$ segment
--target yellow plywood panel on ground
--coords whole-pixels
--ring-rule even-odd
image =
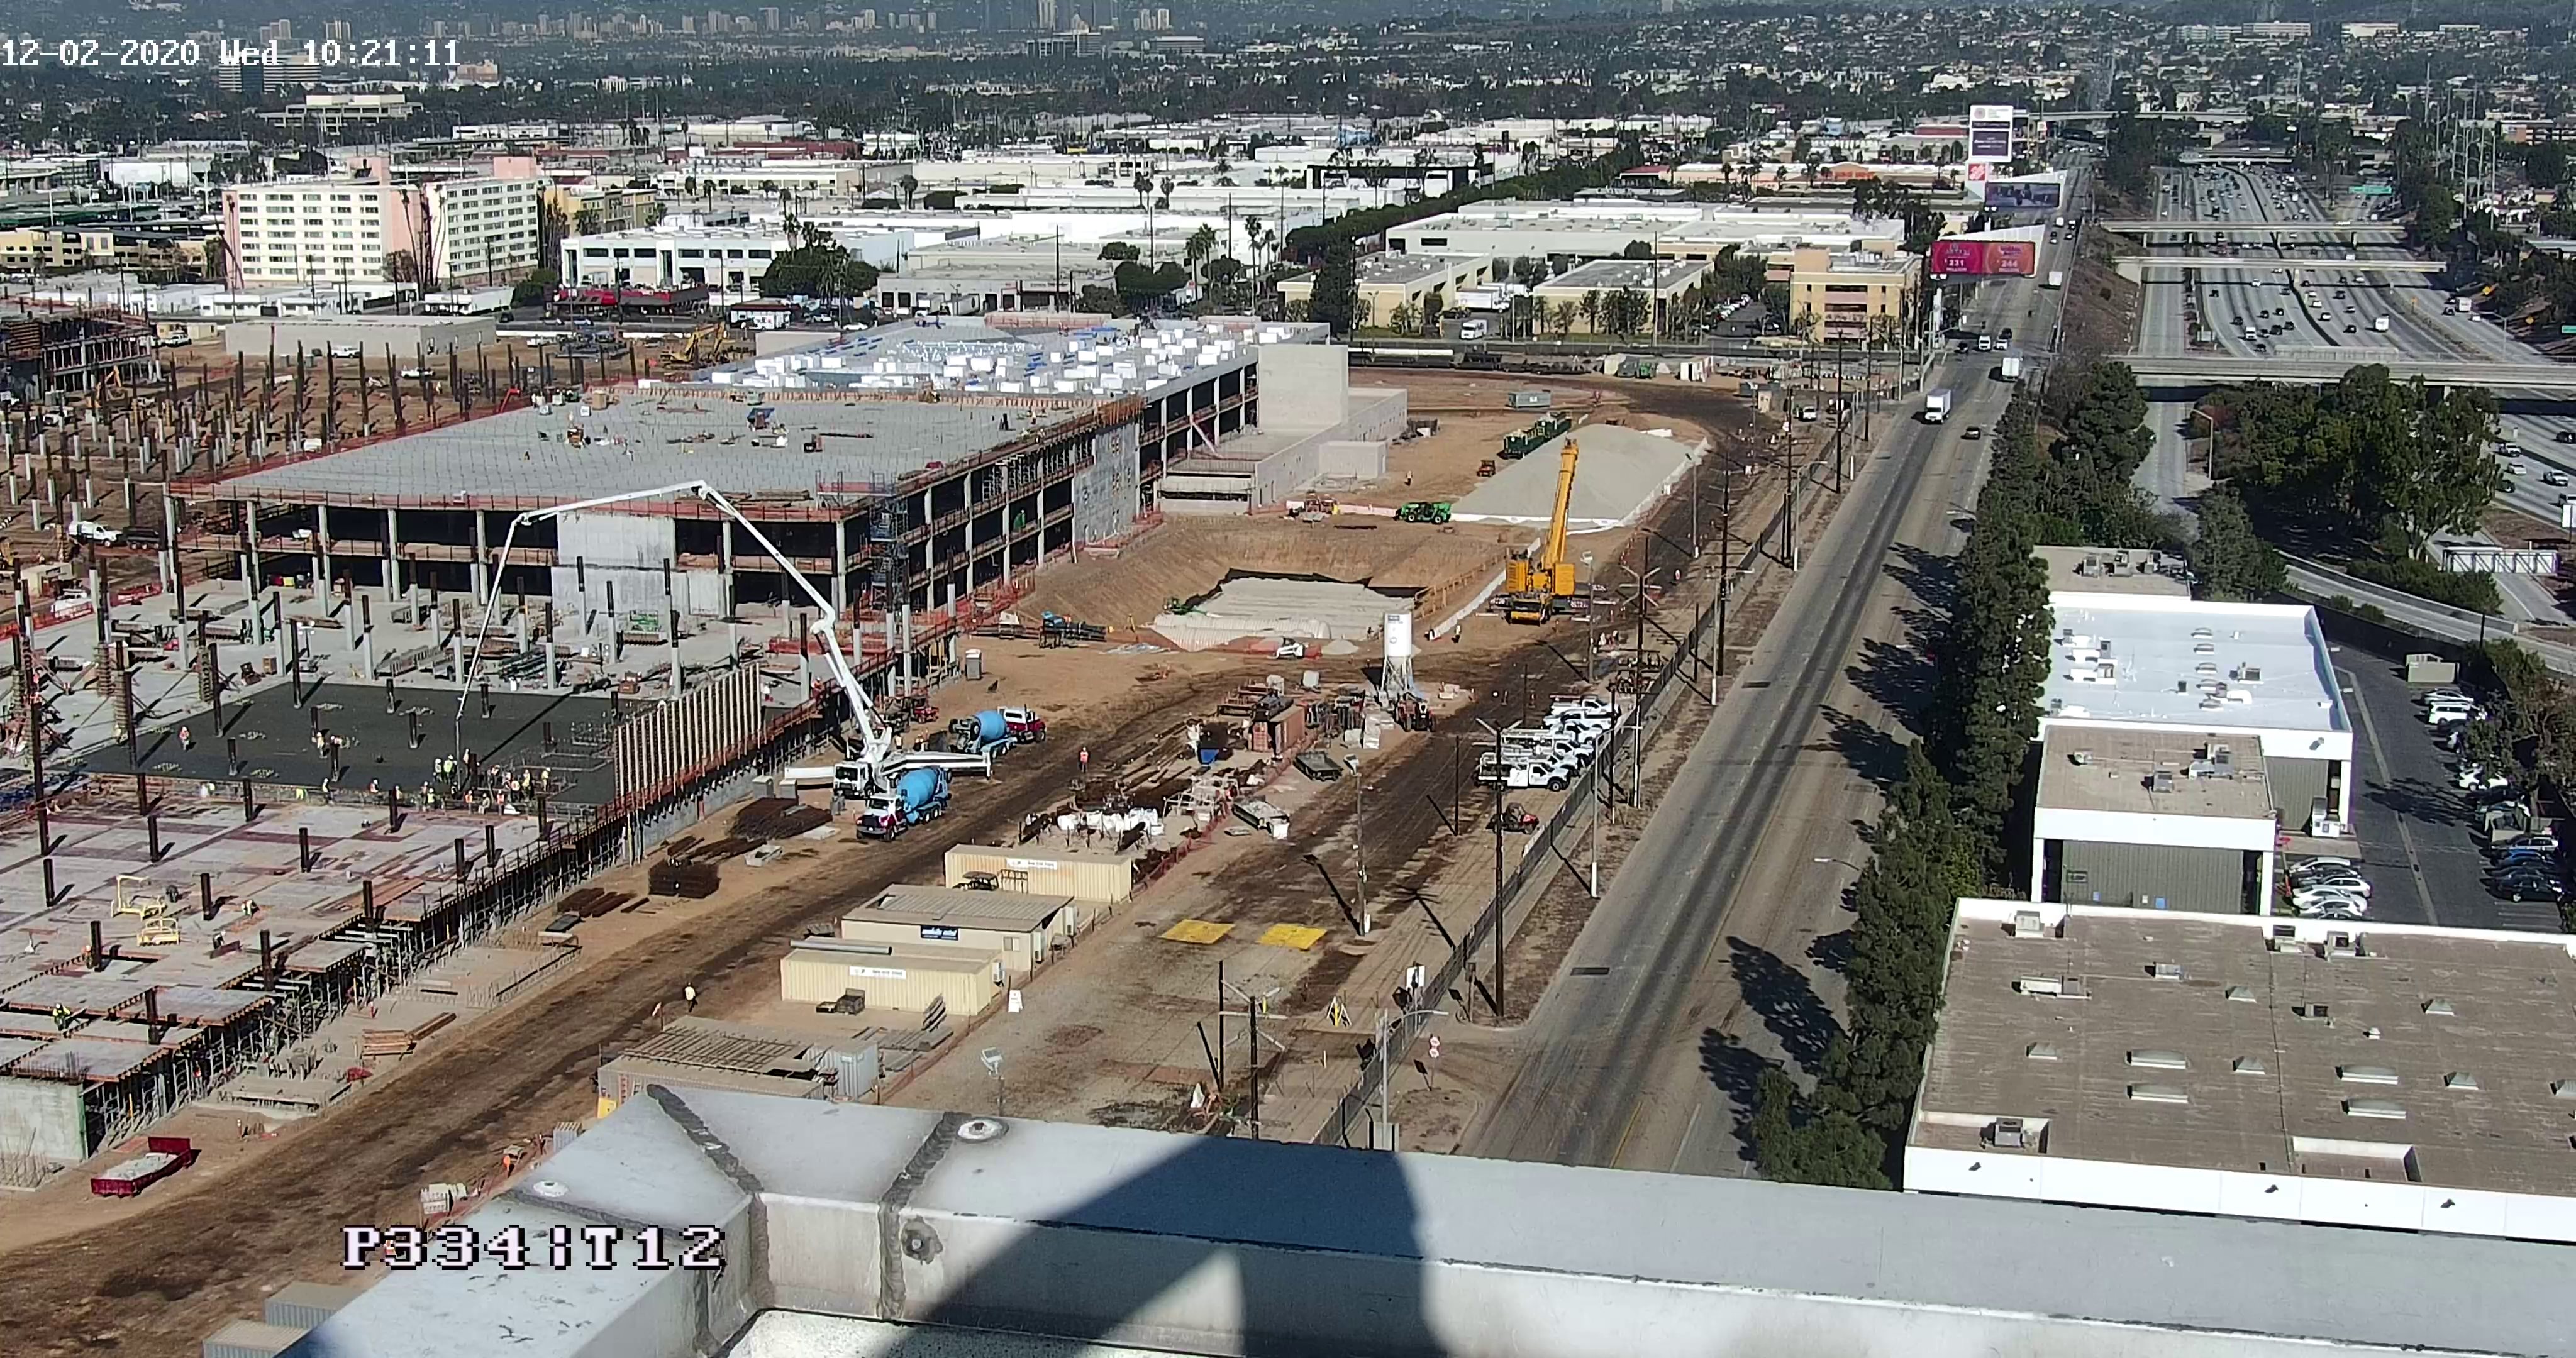
[[[1194,944],[1212,944],[1221,940],[1231,932],[1233,924],[1219,923],[1185,917],[1160,935],[1162,939]]]
[[[1300,950],[1311,949],[1324,935],[1325,929],[1315,927],[1283,924],[1272,925],[1258,940],[1261,944]]]

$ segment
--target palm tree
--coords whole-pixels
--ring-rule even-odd
[[[1140,210],[1145,206],[1154,186],[1153,176],[1148,171],[1140,170],[1134,176],[1132,186],[1138,196]]]
[[[1597,333],[1601,327],[1603,296],[1598,288],[1587,290],[1580,299],[1579,307],[1587,332]]]
[[[1393,308],[1389,316],[1389,327],[1398,334],[1410,334],[1418,328],[1422,310],[1409,300]]]
[[[1218,244],[1216,233],[1211,225],[1203,224],[1186,240],[1184,251],[1185,263],[1195,278],[1202,278],[1203,265],[1215,254]]]
[[[1554,304],[1550,314],[1552,324],[1560,340],[1564,339],[1570,332],[1576,320],[1578,308],[1573,300],[1562,300]]]

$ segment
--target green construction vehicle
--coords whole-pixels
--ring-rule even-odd
[[[1451,502],[1409,502],[1400,506],[1395,515],[1399,521],[1413,523],[1444,524],[1451,521],[1453,506]]]

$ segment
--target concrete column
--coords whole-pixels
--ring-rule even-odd
[[[719,540],[719,564],[720,616],[730,619],[735,615],[736,603],[734,551],[731,537],[732,525],[730,520],[718,518]]]
[[[489,593],[491,566],[487,539],[485,515],[478,509],[473,511],[473,535],[474,561],[471,575],[472,587],[478,601]]]
[[[246,544],[250,574],[248,578],[255,599],[260,590],[260,582],[264,576],[264,562],[262,554],[261,535],[262,508],[258,500],[254,498],[244,502]]]
[[[329,521],[329,505],[318,503],[315,507],[316,520],[315,531],[315,547],[317,583],[326,595],[335,575],[331,559],[332,536]]]
[[[848,607],[848,582],[849,560],[847,541],[847,518],[834,520],[830,600],[836,611],[846,614]]]
[[[384,583],[390,600],[404,590],[399,557],[398,510],[388,507],[385,511],[385,554],[386,558]]]

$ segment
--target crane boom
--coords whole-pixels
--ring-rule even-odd
[[[820,631],[831,675],[850,704],[858,736],[855,760],[872,780],[892,777],[894,736],[876,721],[871,704],[837,641],[838,611],[769,538],[723,494],[701,479],[642,490],[618,493],[522,512],[513,518],[493,567],[491,590],[483,610],[471,664],[480,669],[483,647],[496,612],[507,560],[519,528],[570,513],[628,503],[690,495],[710,505],[750,535],[759,548],[796,585],[821,615]],[[459,721],[472,686],[469,676],[460,676]]]
[[[1562,447],[1560,474],[1548,532],[1537,561],[1538,571],[1556,593],[1567,594],[1570,590],[1555,587],[1555,579],[1564,566],[1571,496],[1574,484],[1579,454],[1576,440],[1568,435]]]

